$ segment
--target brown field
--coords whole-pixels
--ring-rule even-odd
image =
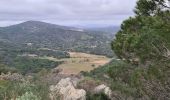
[[[40,59],[47,59],[55,61],[63,61],[65,62],[57,67],[58,68],[59,68],[63,70],[61,73],[64,74],[69,74],[67,75],[73,74],[77,74],[81,72],[82,71],[89,71],[93,70],[93,69],[105,64],[109,62],[111,59],[104,56],[96,55],[89,54],[76,52],[69,52],[70,56],[70,58],[60,59],[55,58],[51,57],[44,57]]]

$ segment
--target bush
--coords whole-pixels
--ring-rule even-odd
[[[40,98],[35,95],[31,92],[27,92],[21,96],[15,99],[18,100],[42,100]],[[11,100],[13,100],[12,98]]]
[[[87,93],[86,98],[86,100],[112,100],[110,99],[103,93],[97,94],[93,94]]]
[[[49,90],[48,91],[49,86],[48,85],[41,82],[35,82],[37,83],[31,82],[33,83],[25,82],[9,81],[5,80],[1,80],[0,83],[0,100],[4,100],[6,98],[8,100],[13,99],[11,100],[15,100],[17,98],[20,100],[26,100],[22,98],[29,97],[27,98],[32,97],[34,97],[35,99],[36,100],[37,100],[36,98],[39,97],[38,98],[38,100],[42,100],[49,100],[49,94],[48,96]],[[27,100],[31,100],[33,99],[29,99]],[[41,98],[41,99],[39,98],[40,96]],[[33,94],[35,95],[32,95]]]

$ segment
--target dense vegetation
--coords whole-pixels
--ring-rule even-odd
[[[116,38],[112,43],[112,47],[114,51],[120,58],[133,61],[137,60],[140,63],[149,63],[155,61],[162,61],[169,58],[170,39],[170,22],[169,18],[170,16],[170,12],[168,7],[163,7],[166,5],[165,0],[139,0],[138,2],[135,10],[136,16],[132,18],[132,17],[122,23],[121,28],[121,30],[117,33]]]
[[[39,57],[48,56],[54,57],[57,58],[68,58],[69,54],[66,52],[49,50],[45,50],[33,48],[24,47],[19,46],[8,41],[1,41],[0,44],[0,93],[0,100],[48,100],[49,98],[48,94],[49,92],[49,85],[46,83],[37,79],[37,77],[40,78],[38,75],[43,72],[45,71],[47,72],[51,69],[56,67],[63,62],[59,61],[56,61],[56,62],[44,59],[39,59]]]
[[[104,93],[96,94],[89,94],[91,93],[87,94],[86,100],[110,100]]]
[[[68,58],[69,56],[70,55],[66,52],[61,51],[45,50],[31,48],[25,47],[21,47],[10,42],[0,42],[1,46],[0,44],[0,70],[1,68],[0,72],[4,72],[5,73],[9,71],[15,72],[19,72],[23,74],[30,73],[35,73],[40,71],[45,68],[46,69],[50,69],[56,67],[63,62],[60,61],[56,62],[44,59],[39,59],[39,57],[50,56],[50,57],[61,58]]]
[[[127,99],[132,99],[157,100],[169,100],[170,98],[170,58],[170,7],[168,7],[167,2],[170,2],[169,0],[138,0],[137,5],[134,11],[135,11],[136,15],[126,20],[122,23],[120,31],[116,34],[116,38],[112,41],[112,48],[115,53],[121,60],[114,60],[110,63],[105,66],[96,69],[90,73],[86,73],[84,74],[98,79],[103,80],[109,84],[112,89],[118,100]]]

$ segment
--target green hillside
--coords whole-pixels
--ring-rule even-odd
[[[0,39],[2,40],[9,41],[18,45],[24,45],[29,44],[31,43],[33,48],[45,48],[61,50],[68,51],[75,51],[89,53],[97,54],[102,55],[113,56],[113,54],[110,47],[111,40],[113,35],[110,36],[110,34],[106,32],[104,32],[86,31],[82,29],[70,27],[60,26],[52,24],[36,21],[28,21],[23,23],[15,25],[14,25],[7,27],[0,28]]]

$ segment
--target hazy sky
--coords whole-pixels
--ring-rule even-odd
[[[48,22],[58,24],[64,25],[85,26],[90,26],[95,25],[99,26],[112,25],[119,25],[122,21],[130,16],[133,16],[133,11],[135,4],[136,0],[0,0],[0,26],[5,26],[30,20],[35,20]]]

